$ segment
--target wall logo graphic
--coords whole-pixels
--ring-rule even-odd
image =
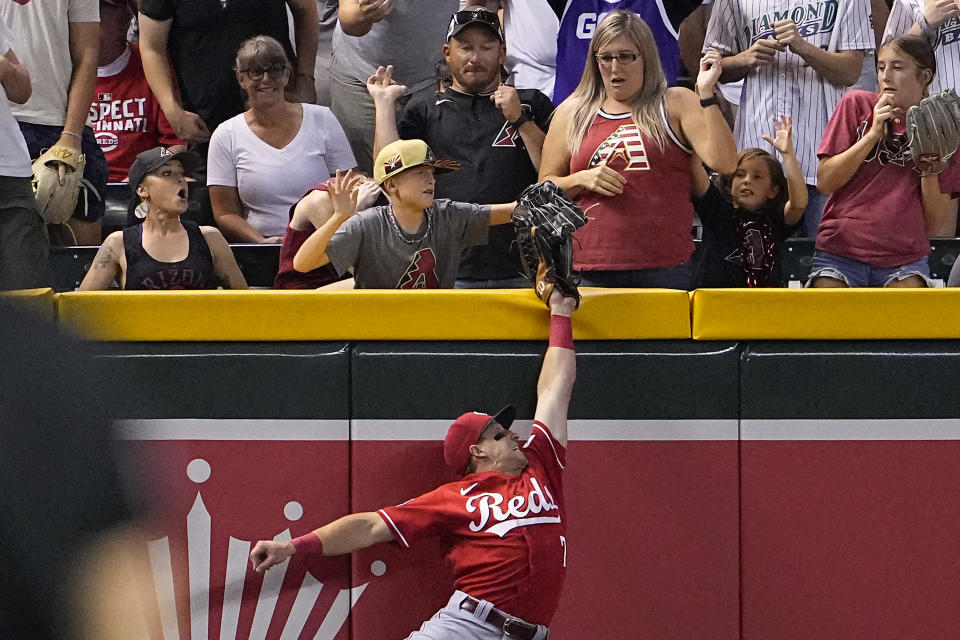
[[[219,634],[214,637],[224,640],[241,637],[253,640],[265,640],[271,627],[277,628],[280,623],[274,620],[287,616],[278,637],[275,630],[269,637],[284,640],[295,640],[300,637],[316,606],[324,584],[307,571],[297,589],[294,602],[288,613],[277,605],[290,559],[266,572],[256,599],[243,598],[244,586],[248,576],[249,556],[253,542],[229,536],[226,566],[212,566],[213,518],[199,490],[186,518],[186,541],[188,566],[185,571],[189,586],[189,610],[177,607],[175,576],[182,573],[183,567],[174,565],[170,535],[149,541],[147,545],[160,612],[162,636],[164,640],[180,640],[181,618],[189,615],[190,640],[207,640],[210,636],[210,620],[212,611],[220,610]],[[312,640],[334,640],[370,582],[355,587],[339,589],[332,604],[325,613]],[[186,467],[187,477],[200,486],[210,478],[211,466],[205,459],[195,458]],[[303,515],[303,506],[291,500],[284,505],[283,514],[288,521],[298,521]],[[217,589],[211,590],[211,576],[223,576],[222,602]],[[371,564],[371,573],[379,577],[386,572],[386,565],[378,560]],[[272,538],[278,541],[288,541],[292,537],[288,527]],[[253,607],[252,624],[245,623],[250,617],[246,607]]]

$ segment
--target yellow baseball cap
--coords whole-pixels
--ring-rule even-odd
[[[433,166],[438,172],[446,172],[455,170],[460,167],[460,163],[452,160],[437,160],[429,146],[423,140],[416,139],[398,140],[383,147],[377,156],[374,166],[374,180],[379,186],[386,180],[408,169],[423,165]]]

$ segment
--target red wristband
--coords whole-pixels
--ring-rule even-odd
[[[314,554],[323,555],[323,544],[321,540],[315,532],[311,532],[296,538],[291,541],[295,548],[298,554]]]
[[[570,316],[552,315],[551,318],[549,347],[557,347],[574,350],[574,345],[572,329],[572,322]]]

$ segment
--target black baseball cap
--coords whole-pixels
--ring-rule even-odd
[[[472,7],[472,8],[459,11],[453,14],[449,26],[446,40],[448,43],[450,39],[468,27],[476,25],[483,25],[492,30],[502,43],[504,41],[504,36],[501,24],[497,13],[482,7]]]
[[[187,151],[174,153],[163,147],[155,147],[137,155],[128,172],[128,178],[130,189],[134,192],[147,175],[166,164],[172,160],[179,160],[183,166],[185,173],[189,175],[200,165],[200,158],[194,153]]]

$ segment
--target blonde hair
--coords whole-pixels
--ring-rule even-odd
[[[667,80],[661,64],[656,42],[648,25],[636,14],[630,11],[618,10],[610,13],[600,22],[590,42],[586,63],[580,82],[572,94],[565,102],[569,101],[573,110],[567,135],[569,148],[573,151],[579,147],[607,95],[596,58],[597,52],[613,40],[621,36],[628,38],[637,48],[643,69],[643,83],[641,89],[630,101],[632,118],[643,135],[653,140],[662,151],[667,136],[660,109],[667,87]]]

